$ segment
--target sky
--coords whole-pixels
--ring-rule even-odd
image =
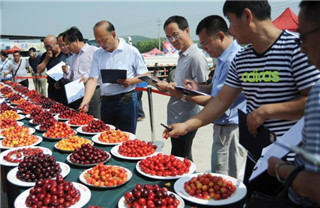
[[[117,36],[139,35],[152,38],[165,37],[163,29],[163,25],[166,19],[173,15],[180,15],[185,17],[189,23],[191,38],[196,41],[195,31],[198,23],[205,17],[212,14],[223,16],[222,9],[224,1],[214,0],[201,1],[181,0],[170,1],[166,0],[159,1],[153,0],[144,1],[130,0],[122,1],[124,0],[112,1],[108,0],[92,1],[86,0],[70,1],[54,0],[56,1],[42,0],[28,0],[0,0],[0,35],[17,35],[40,36],[46,36],[50,34],[56,35],[73,26],[77,26],[80,30],[86,39],[94,39],[93,30],[94,24],[101,20],[109,20],[115,27]],[[298,15],[299,9],[299,0],[269,0],[271,7],[271,18],[275,20],[288,6],[292,9],[294,13]]]

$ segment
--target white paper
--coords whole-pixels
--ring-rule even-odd
[[[271,156],[275,156],[276,157],[281,158],[288,154],[289,150],[282,147],[276,144],[270,144],[269,146],[265,147],[262,151],[262,155],[258,161],[257,162],[253,172],[249,179],[249,181],[250,181],[258,176],[266,170],[267,170],[268,166],[268,160]],[[277,139],[280,143],[285,144],[287,145],[285,146],[297,146],[302,140],[302,131],[304,124],[304,117],[303,117],[282,136]]]
[[[65,87],[66,95],[68,104],[77,100],[83,97],[84,97],[85,91],[85,87],[83,82],[81,81],[80,83],[80,78],[64,85]]]
[[[48,70],[47,70],[46,74],[52,78],[56,81],[57,81],[63,78],[63,73],[62,66],[67,64],[66,63],[62,61],[50,69]],[[68,68],[69,71],[69,66],[67,66]]]

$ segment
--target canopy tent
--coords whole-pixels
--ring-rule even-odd
[[[10,49],[6,50],[3,51],[6,53],[13,53],[17,51],[21,51],[21,49],[15,46]]]
[[[161,54],[163,52],[156,48],[153,49],[151,51],[147,52],[146,53],[146,54],[153,55]]]
[[[273,21],[273,25],[278,28],[282,30],[286,29],[290,31],[297,32],[298,26],[298,18],[296,14],[294,14],[290,8],[286,8],[286,10],[277,18]]]

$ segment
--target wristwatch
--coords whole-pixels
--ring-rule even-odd
[[[185,94],[183,94],[183,98],[182,96],[181,101],[186,102],[187,102],[187,95]]]

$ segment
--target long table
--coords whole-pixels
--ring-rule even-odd
[[[117,158],[113,156],[106,164],[111,165],[115,165],[124,167],[130,170],[133,174],[133,175],[130,181],[122,186],[116,188],[108,189],[102,189],[90,188],[91,192],[91,198],[85,207],[87,207],[90,205],[100,206],[104,208],[116,208],[119,200],[125,193],[135,187],[136,183],[145,184],[154,184],[156,183],[163,187],[169,182],[172,184],[169,188],[170,191],[174,191],[173,188],[174,182],[177,180],[157,180],[146,177],[138,173],[136,169],[135,169],[137,161],[130,161]],[[52,153],[56,160],[62,162],[67,163],[66,158],[69,153],[66,153],[58,150],[53,146],[59,141],[53,141],[43,138],[43,141],[38,145],[40,146],[48,148],[52,151]],[[13,207],[14,201],[17,196],[24,191],[29,188],[19,187],[10,183],[6,177],[6,182],[9,205],[9,207]],[[81,183],[79,180],[79,175],[87,168],[80,168],[74,165],[68,164],[71,168],[70,172],[65,179],[66,180]],[[242,208],[245,200],[244,198],[240,201],[232,204],[221,206],[216,206],[214,207],[233,208]],[[190,202],[185,200],[186,207],[198,207],[196,208],[209,207],[206,205],[201,205]],[[110,152],[112,147],[95,144],[95,146],[104,150]],[[29,120],[25,118],[23,121],[25,126],[33,128],[35,127],[29,124]],[[10,167],[3,167],[6,175],[11,169]],[[82,135],[78,133],[79,136],[85,137],[91,139],[91,136]],[[36,131],[35,135],[40,136],[43,134],[40,132]]]

